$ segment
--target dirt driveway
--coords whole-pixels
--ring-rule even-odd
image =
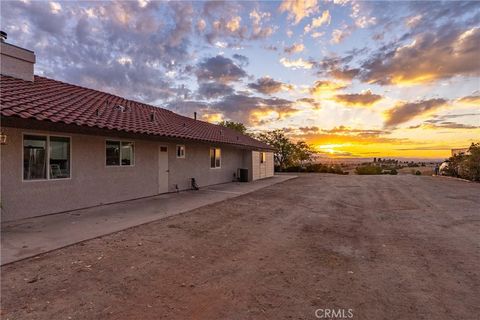
[[[480,309],[480,185],[450,179],[412,176],[344,176],[311,174],[303,176],[256,192],[152,223],[79,244],[6,266],[1,268],[2,319],[312,319],[324,315],[326,309],[350,310],[355,319],[479,319]]]

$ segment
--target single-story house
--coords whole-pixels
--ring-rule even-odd
[[[34,75],[35,54],[31,51],[1,41],[1,73],[0,92],[1,114],[1,202],[2,220],[7,221],[61,212],[188,189],[192,189],[192,178],[199,187],[235,181],[239,178],[240,169],[248,169],[248,175],[242,170],[243,179],[250,181],[273,176],[273,149],[267,144],[227,128],[177,114],[168,110],[127,99],[107,93]]]

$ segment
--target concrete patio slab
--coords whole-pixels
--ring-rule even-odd
[[[139,199],[62,213],[40,217],[24,219],[10,222],[2,223],[1,230],[1,264],[3,265],[80,242],[174,215],[189,211],[207,205],[242,195],[297,177],[293,175],[277,175],[273,177],[249,183],[229,183],[202,188],[197,191],[188,191],[177,193],[164,194],[152,197]]]

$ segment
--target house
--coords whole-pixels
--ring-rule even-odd
[[[34,75],[35,54],[31,51],[1,41],[1,73],[0,92],[1,114],[1,198],[2,220],[7,221],[55,213],[166,193],[192,188],[192,177],[199,187],[235,181],[239,178],[239,169],[247,169],[249,181],[273,176],[273,149],[268,145],[236,131],[192,118],[182,116],[170,111],[110,94]]]

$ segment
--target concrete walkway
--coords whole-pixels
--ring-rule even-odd
[[[181,213],[258,190],[262,188],[294,178],[294,175],[280,175],[274,177],[249,183],[230,183],[202,188],[197,191],[188,191],[177,193],[164,194],[157,196],[79,210],[58,214],[3,223],[1,227],[1,265],[6,264],[80,242]]]

